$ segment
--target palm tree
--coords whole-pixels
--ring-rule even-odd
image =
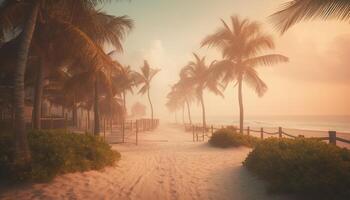
[[[242,20],[236,16],[231,16],[231,28],[226,22],[222,20],[223,27],[219,28],[215,33],[208,36],[202,41],[202,46],[215,47],[221,51],[223,59],[222,61],[217,62],[213,68],[213,73],[217,77],[221,77],[225,88],[229,82],[236,82],[236,86],[238,83],[238,96],[240,112],[240,132],[243,133],[244,115],[242,93],[243,80],[250,86],[253,87],[258,95],[261,96],[266,92],[267,87],[263,80],[259,76],[256,70],[256,66],[263,65],[268,66],[282,62],[287,62],[288,58],[279,54],[269,54],[261,55],[261,51],[274,49],[275,44],[271,35],[262,33],[260,24],[256,22],[252,22],[247,19]]]
[[[61,47],[62,45],[62,35],[54,34],[57,30],[56,26],[50,26],[39,23],[36,33],[34,36],[35,46],[35,51],[40,51],[38,54],[40,58],[40,63],[37,72],[37,76],[33,113],[34,128],[40,129],[40,109],[43,84],[43,80],[46,75],[42,72],[44,71],[57,70],[65,60],[75,60],[78,56],[70,56],[76,54],[68,49],[63,51]],[[124,37],[125,33],[132,28],[132,21],[125,16],[119,17],[110,16],[102,12],[91,9],[87,9],[83,10],[80,10],[79,15],[72,15],[72,24],[78,29],[83,32],[95,43],[100,46],[104,45],[104,42],[110,42],[118,51],[122,51],[122,48],[120,40]],[[73,37],[81,37],[82,35],[74,34]],[[65,35],[73,33],[67,31]],[[84,18],[80,18],[83,14]]]
[[[301,21],[308,20],[312,20],[316,18],[319,18],[323,20],[334,19],[344,21],[348,21],[350,18],[350,1],[346,0],[295,0],[287,2],[283,5],[282,9],[272,15],[271,18],[273,22],[279,30],[283,33],[289,29],[293,25]]]
[[[178,94],[172,89],[167,95],[167,101],[165,105],[168,109],[171,112],[175,114],[175,123],[177,123],[177,116],[176,114],[178,109],[180,109],[181,105],[181,104],[178,98]]]
[[[203,96],[203,90],[207,89],[217,95],[223,95],[218,87],[217,79],[211,76],[211,72],[214,62],[212,62],[209,66],[206,64],[205,57],[200,58],[197,54],[193,53],[195,60],[191,62],[181,70],[180,75],[182,78],[182,83],[188,87],[192,87],[195,92],[197,98],[201,105],[202,109],[202,115],[203,131],[206,127],[206,117],[205,106]]]
[[[193,88],[194,87],[189,87],[187,86],[185,77],[181,77],[179,81],[171,87],[171,91],[169,92],[167,96],[168,102],[167,104],[170,111],[173,111],[173,107],[177,108],[175,110],[182,106],[184,112],[184,108],[186,105],[187,109],[188,120],[191,126],[192,124],[191,113],[190,108],[190,104],[195,98],[195,92]]]
[[[41,21],[46,21],[42,19],[47,17],[51,19],[50,24],[56,19],[60,19],[52,15],[56,14],[69,13],[73,15],[75,8],[92,8],[104,0],[59,0],[55,1],[45,0],[23,1],[16,1],[6,0],[2,2],[0,9],[1,16],[0,17],[0,29],[6,31],[21,30],[20,37],[20,41],[19,49],[17,53],[17,60],[14,85],[14,98],[15,120],[16,124],[15,129],[15,145],[16,157],[19,163],[25,163],[29,162],[31,158],[28,145],[25,127],[24,110],[24,81],[28,55],[32,40],[38,21],[37,19],[40,12],[41,15]],[[84,52],[84,54],[89,53],[89,57],[96,62],[97,58],[100,61],[106,61],[102,56],[102,49],[96,48],[92,51]],[[85,43],[91,45],[91,44],[88,38],[71,25],[60,30],[73,32],[77,35],[80,34],[81,38],[89,42]],[[56,25],[69,25],[68,21],[56,20]],[[59,12],[51,12],[53,8],[58,8]],[[80,48],[79,52],[83,52]],[[60,26],[57,27],[59,30]]]
[[[133,75],[133,71],[132,71],[130,66],[126,66],[128,67],[124,67],[121,69],[121,73],[120,76],[115,76],[112,82],[115,86],[115,88],[117,88],[121,91],[117,91],[120,92],[122,94],[123,100],[123,106],[125,114],[127,113],[126,104],[126,96],[127,92],[133,93],[134,82]]]
[[[134,82],[136,86],[138,85],[142,85],[142,86],[138,92],[139,94],[144,95],[146,92],[149,101],[151,112],[151,118],[153,122],[153,107],[150,96],[150,86],[151,82],[154,77],[160,70],[161,69],[152,69],[147,61],[145,59],[144,64],[141,68],[141,72],[134,72],[133,75]]]

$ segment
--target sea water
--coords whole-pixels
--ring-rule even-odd
[[[286,128],[306,130],[325,131],[334,130],[334,131],[350,133],[350,115],[344,116],[330,116],[294,115],[282,115],[280,116],[245,116],[244,126],[259,127],[281,127]],[[224,125],[239,125],[239,116],[207,116],[207,124]],[[194,116],[193,121],[197,123],[201,123],[201,116]]]

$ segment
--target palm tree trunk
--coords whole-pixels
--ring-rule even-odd
[[[149,87],[147,91],[148,99],[150,104],[151,112],[151,118],[153,122],[153,107],[150,97]]]
[[[203,93],[201,93],[200,96],[200,100],[202,108],[202,118],[203,128],[203,132],[206,128],[206,118],[205,109],[203,97]]]
[[[43,74],[44,66],[44,61],[42,60],[38,68],[37,75],[37,77],[35,85],[35,92],[33,110],[33,128],[36,129],[40,130],[41,128],[41,107],[42,103],[43,87],[44,87],[43,83],[44,73]]]
[[[17,62],[15,75],[14,88],[14,98],[15,120],[15,147],[16,159],[18,163],[24,165],[31,161],[31,157],[27,137],[25,119],[24,115],[25,99],[25,94],[24,81],[27,61],[31,42],[36,25],[39,8],[39,1],[35,1],[29,17],[26,22],[22,33],[21,34],[21,41],[18,52]]]
[[[192,124],[191,115],[190,111],[190,107],[188,101],[189,100],[184,101],[186,102],[188,114],[189,122],[191,126]]]
[[[94,135],[99,135],[100,131],[99,110],[99,94],[98,85],[99,87],[98,80],[98,75],[96,75],[94,90]]]
[[[238,93],[239,102],[240,116],[240,133],[243,133],[244,116],[243,100],[242,97],[242,77],[239,78]]]

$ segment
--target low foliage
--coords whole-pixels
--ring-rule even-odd
[[[0,135],[0,179],[15,181],[31,180],[36,181],[47,181],[59,174],[81,171],[92,170],[97,170],[107,166],[113,165],[120,157],[119,153],[111,149],[111,147],[100,138],[94,136],[69,133],[62,131],[31,131],[28,136],[30,148],[32,156],[32,161],[29,166],[19,168],[16,164],[13,147],[13,138],[12,134],[4,134]]]
[[[258,142],[260,140],[254,137],[237,133],[236,128],[232,127],[228,127],[230,128],[221,129],[215,132],[214,133],[212,137],[210,138],[209,142],[212,146],[224,148],[231,147],[246,146],[251,147],[255,146]]]
[[[306,196],[317,196],[317,198],[334,199],[342,199],[350,196],[350,150],[344,149],[318,141],[309,139],[280,139],[272,138],[261,141],[248,156],[244,162],[244,166],[263,179],[269,182],[271,190],[277,192],[290,192]]]

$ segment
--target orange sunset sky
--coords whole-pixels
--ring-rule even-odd
[[[151,93],[155,108],[155,116],[164,117],[171,117],[165,106],[166,96],[170,89],[170,85],[177,81],[179,71],[192,57],[192,51],[207,57],[208,62],[221,57],[217,51],[200,47],[199,43],[205,36],[215,31],[221,24],[219,19],[229,20],[230,15],[237,15],[262,22],[265,30],[275,36],[276,46],[276,53],[281,53],[290,58],[290,62],[286,64],[281,64],[271,67],[262,67],[258,70],[262,78],[267,84],[270,90],[260,99],[251,88],[245,87],[243,92],[246,115],[350,115],[350,65],[350,27],[348,23],[331,21],[323,22],[317,21],[299,23],[282,36],[274,30],[272,25],[268,20],[268,16],[278,9],[286,0],[168,0],[133,0],[111,4],[101,9],[113,15],[128,15],[135,20],[135,28],[127,38],[125,42],[125,53],[116,56],[123,65],[131,65],[133,69],[139,68],[145,59],[149,60],[151,65],[162,70],[155,79],[152,85]],[[231,85],[225,90],[225,99],[205,92],[205,104],[207,108],[207,115],[238,115],[237,90]],[[147,98],[128,95],[128,106],[138,100],[148,106]],[[200,113],[200,108],[195,102],[192,109],[195,115]]]

